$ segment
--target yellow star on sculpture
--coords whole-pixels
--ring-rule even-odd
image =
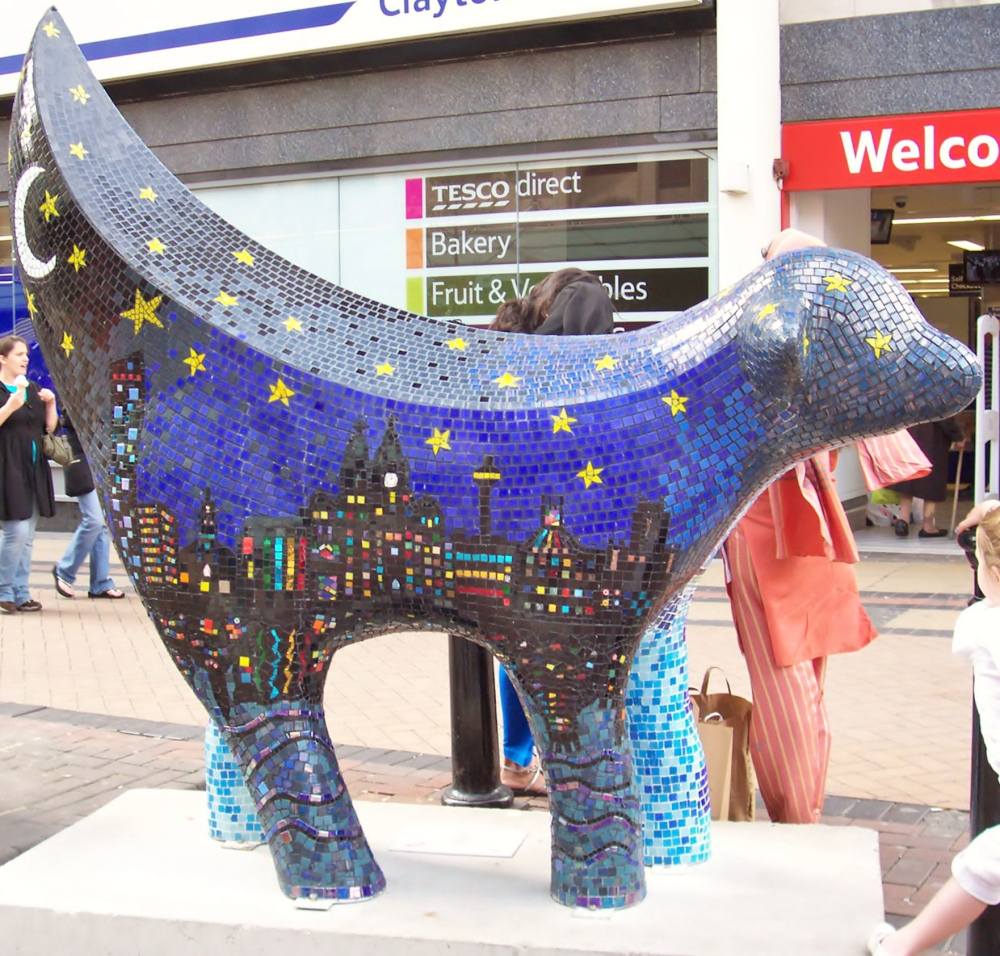
[[[394,373],[395,369],[390,363],[387,362],[376,367],[377,375],[391,375]]]
[[[508,372],[506,372],[498,378],[493,380],[493,382],[502,388],[506,387],[509,388],[516,387],[522,379],[519,377],[514,376]]]
[[[276,385],[270,386],[271,394],[269,402],[281,401],[284,405],[289,406],[288,398],[293,397],[295,393],[287,387],[279,376]]]
[[[166,248],[158,238],[154,238],[146,243],[151,252],[158,254],[162,254],[165,252]]]
[[[303,328],[301,322],[290,315],[283,324],[287,330],[301,332]]]
[[[87,100],[91,98],[91,94],[87,93],[82,84],[70,89],[70,91],[74,97],[74,101],[82,104],[86,104]]]
[[[595,370],[597,371],[614,369],[620,360],[612,358],[610,355],[606,355],[602,358],[595,360]]]
[[[595,468],[590,460],[588,462],[586,468],[577,474],[577,477],[582,479],[588,489],[593,484],[602,484],[603,482],[599,476],[603,472],[604,468]]]
[[[45,220],[47,223],[52,216],[58,217],[59,213],[56,207],[56,203],[59,198],[59,194],[52,196],[47,189],[45,192],[45,202],[39,207],[39,211],[44,214]]]
[[[232,252],[237,261],[249,265],[254,265],[254,257],[245,249],[238,252]]]
[[[89,154],[89,151],[84,148],[82,141],[76,144],[70,144],[69,148],[70,154],[83,160],[85,155]]]
[[[665,396],[661,399],[670,406],[673,418],[680,412],[686,413],[686,403],[688,400],[688,396],[680,396],[673,388],[669,396]]]
[[[883,334],[876,330],[874,337],[865,340],[868,345],[872,347],[876,359],[880,358],[882,351],[893,351],[890,343],[893,334]]]
[[[219,296],[214,301],[218,302],[224,306],[228,307],[236,305],[238,301],[237,297],[221,290]]]
[[[757,316],[757,320],[763,319],[770,315],[775,313],[777,309],[777,305],[774,303],[769,303],[760,310]]]
[[[139,193],[139,198],[153,202],[158,198],[158,194],[150,187],[143,187]]]
[[[851,280],[846,279],[844,276],[837,274],[831,274],[823,277],[823,281],[827,283],[826,291],[847,291],[847,287],[851,284]]]
[[[162,300],[162,295],[158,295],[148,301],[144,300],[141,291],[137,288],[135,294],[135,303],[132,309],[122,312],[119,316],[133,321],[135,334],[138,334],[144,323],[148,322],[163,329],[162,323],[154,312],[159,306]]]
[[[804,333],[803,338],[803,355],[806,356],[810,345],[811,344],[807,334]]]
[[[55,38],[60,36],[60,32],[53,22],[50,21],[43,26],[43,30],[49,38]]]
[[[35,294],[30,292],[26,293],[26,299],[27,307],[32,318],[37,314],[37,307],[35,304]]]
[[[553,422],[553,434],[563,431],[572,434],[570,425],[578,421],[576,418],[569,416],[564,407],[558,415],[550,415]]]
[[[72,338],[68,333],[64,331],[62,341],[60,346],[64,351],[68,359],[70,353],[75,347],[73,343]]]
[[[207,354],[203,353],[198,353],[191,347],[189,357],[183,360],[183,363],[189,365],[189,376],[193,376],[198,371],[206,371],[204,360]]]
[[[449,349],[456,350],[463,350],[467,347],[468,343],[460,337],[455,338],[450,340],[446,340],[445,344],[448,345]]]
[[[85,266],[86,264],[85,260],[86,250],[80,248],[74,244],[72,256],[68,257],[68,262],[73,265],[76,272],[79,272],[80,268]]]
[[[440,450],[451,450],[450,442],[450,430],[446,430],[442,432],[438,429],[434,427],[433,434],[430,438],[426,439],[425,443],[431,445],[435,458]]]

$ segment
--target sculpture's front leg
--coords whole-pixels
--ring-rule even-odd
[[[644,635],[633,661],[626,698],[629,727],[642,806],[645,864],[650,865],[704,862],[710,855],[710,808],[706,767],[689,700],[689,687],[685,625],[694,588],[693,584],[671,600]]]
[[[385,878],[372,855],[343,782],[328,733],[322,707],[301,698],[276,702],[272,705],[237,704],[223,730],[244,775],[272,853],[282,889],[289,897],[349,901],[374,896],[385,887]]]

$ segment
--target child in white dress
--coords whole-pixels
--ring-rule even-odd
[[[969,607],[960,614],[954,631],[953,654],[972,662],[974,674],[974,695],[989,764],[1000,776],[1000,502],[991,501],[980,504],[963,524],[967,526],[978,519],[977,544],[978,582],[985,599]],[[990,905],[1000,904],[1000,826],[994,826],[979,835],[952,862],[952,876],[915,919],[898,931],[886,923],[878,924],[869,936],[868,949],[872,956],[913,956],[946,939],[971,923]]]

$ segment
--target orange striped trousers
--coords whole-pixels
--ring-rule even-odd
[[[745,536],[738,524],[726,541],[725,548],[731,579],[728,585],[734,622],[750,676],[753,704],[750,738],[751,755],[761,793],[771,821],[785,823],[814,823],[820,820],[831,749],[830,729],[824,700],[825,656],[783,668],[776,665],[761,593]]]

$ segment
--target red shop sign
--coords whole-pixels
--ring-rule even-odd
[[[782,158],[789,163],[789,172],[783,183],[783,189],[793,191],[847,188],[1000,181],[1000,109],[989,110],[918,114],[785,124],[782,129]]]

